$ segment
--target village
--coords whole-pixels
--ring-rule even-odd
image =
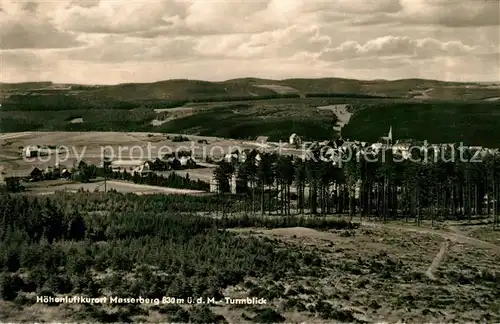
[[[148,160],[138,158],[116,159],[99,156],[96,150],[90,151],[81,160],[71,159],[69,164],[51,163],[51,156],[61,152],[54,150],[58,146],[38,145],[27,145],[21,149],[23,167],[19,169],[12,168],[7,172],[3,171],[2,176],[8,188],[30,194],[48,194],[63,191],[75,192],[79,190],[96,191],[112,190],[140,194],[190,194],[194,195],[227,192],[234,195],[245,194],[252,188],[261,189],[269,193],[269,199],[287,200],[283,195],[283,188],[271,194],[273,188],[279,188],[280,178],[275,174],[268,180],[258,179],[259,165],[264,155],[276,155],[289,157],[293,168],[297,168],[297,158],[307,162],[314,160],[323,167],[326,163],[332,168],[343,170],[350,160],[360,161],[360,156],[380,157],[381,152],[390,152],[394,161],[402,162],[409,159],[417,153],[421,156],[431,153],[436,163],[441,152],[441,159],[444,152],[460,150],[472,151],[481,158],[490,155],[496,155],[499,150],[491,149],[459,146],[455,143],[434,145],[410,140],[393,140],[393,131],[391,126],[388,133],[375,143],[369,143],[355,140],[343,139],[341,134],[334,140],[330,140],[311,142],[303,141],[299,134],[291,134],[288,141],[284,143],[268,142],[265,136],[258,137],[254,142],[223,139],[193,138],[198,144],[197,148],[190,151],[184,149]],[[344,195],[348,199],[359,200],[364,180],[359,177],[347,186],[347,180],[330,179],[325,189],[328,195]],[[316,184],[301,185],[296,170],[292,180],[288,180],[290,198],[298,204],[299,194],[303,199],[309,199]],[[205,156],[207,146],[224,145],[227,151],[221,150],[219,155]],[[220,174],[221,162],[232,166],[230,172],[226,170],[222,178]],[[253,161],[254,169],[244,170],[247,160]],[[274,159],[268,168],[275,170],[278,159]],[[161,134],[149,135],[144,138],[145,143],[153,136],[161,137]],[[262,187],[261,181],[265,182],[266,189]],[[184,137],[185,142],[189,141],[190,137]],[[483,198],[486,204],[487,193]],[[40,159],[49,162],[40,163]]]

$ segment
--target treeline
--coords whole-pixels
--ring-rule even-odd
[[[427,140],[432,143],[454,143],[463,142],[468,145],[481,145],[485,147],[498,148],[500,141],[500,135],[498,131],[500,124],[497,119],[490,117],[499,113],[499,104],[494,102],[487,102],[475,101],[471,102],[451,101],[440,101],[435,100],[420,102],[416,101],[372,103],[370,104],[362,103],[351,105],[354,114],[347,125],[342,129],[342,136],[347,137],[354,137],[361,141],[375,142],[392,126],[394,130],[394,135],[400,138],[412,138],[418,140]],[[422,127],[423,123],[427,127]]]
[[[183,189],[198,190],[209,191],[210,187],[208,183],[198,180],[191,180],[188,173],[185,178],[173,172],[172,172],[166,176],[160,175],[154,172],[150,172],[141,175],[139,172],[123,170],[113,172],[108,168],[104,168],[91,165],[81,165],[78,169],[74,171],[73,179],[80,182],[86,183],[97,177],[106,177],[118,180],[131,181],[138,184],[142,184],[156,186]]]
[[[294,98],[299,98],[299,94],[275,94],[252,96],[221,96],[202,98],[171,100],[156,100],[126,101],[109,98],[93,98],[86,96],[81,96],[70,94],[65,94],[58,90],[53,90],[43,94],[31,93],[33,94],[16,94],[9,97],[9,99],[2,103],[2,110],[7,111],[49,111],[70,110],[93,109],[132,109],[141,107],[149,109],[173,108],[183,106],[191,102],[195,103],[212,102],[249,101],[260,100]]]
[[[113,172],[113,178],[118,179],[126,180],[130,180],[137,184],[141,184],[164,187],[183,189],[209,191],[211,186],[207,183],[200,180],[191,180],[188,173],[185,177],[179,175],[174,172],[171,173],[167,176],[158,175],[152,171],[145,176],[140,176],[136,173],[131,174],[127,172]]]
[[[413,219],[419,222],[423,219],[439,220],[450,219],[463,220],[475,217],[491,217],[496,226],[500,212],[500,155],[490,152],[479,156],[474,150],[466,149],[462,151],[444,147],[439,150],[430,148],[412,151],[412,159],[403,159],[401,154],[390,149],[382,150],[378,152],[352,147],[343,153],[339,150],[331,156],[327,156],[318,148],[311,150],[311,159],[294,158],[273,153],[250,152],[244,161],[235,158],[232,162],[221,162],[214,174],[221,192],[220,199],[224,199],[224,192],[229,192],[231,176],[236,175],[237,187],[254,205],[257,200],[260,204],[260,214],[277,213],[287,215],[308,213],[325,215],[335,213],[358,214],[365,217],[377,217],[382,220],[389,219]]]
[[[225,97],[221,96],[206,98],[198,98],[189,100],[196,103],[211,102],[216,102],[237,101],[241,101],[264,100],[273,99],[296,98],[300,98],[300,94],[267,94],[269,95],[246,96],[229,96]]]
[[[147,101],[143,101],[137,102],[142,106],[146,108],[153,109],[163,109],[170,108],[181,107],[185,105],[190,102],[187,100],[170,100],[164,101],[151,100]]]
[[[95,98],[97,99],[84,98],[73,95],[59,94],[48,94],[44,95],[34,94],[29,95],[13,95],[9,97],[9,99],[2,103],[2,110],[7,111],[47,111],[70,110],[93,109],[131,109],[138,108],[139,104],[132,102],[118,100],[106,98]]]
[[[348,98],[369,99],[396,99],[401,97],[385,96],[373,95],[358,93],[306,93],[305,96],[307,98],[316,98],[320,97],[333,98]]]
[[[279,224],[276,220],[260,219],[257,224],[250,218],[243,218],[239,223],[226,219],[216,219],[176,214],[161,208],[181,199],[186,207],[193,198],[164,196],[140,197],[134,195],[83,193],[63,194],[41,198],[0,194],[0,295],[3,300],[16,301],[20,306],[33,303],[33,294],[48,296],[59,294],[99,297],[107,295],[118,296],[141,296],[145,298],[161,298],[165,296],[184,298],[193,296],[222,298],[225,287],[244,283],[250,288],[250,297],[261,297],[271,301],[284,295],[282,288],[251,283],[246,277],[268,281],[289,276],[310,276],[321,270],[322,260],[314,253],[304,252],[298,247],[281,245],[273,241],[242,237],[223,230],[229,226]],[[159,311],[168,321],[225,322],[223,318],[215,316],[208,308],[192,308],[187,311],[166,304],[147,309],[134,305],[120,307],[117,311],[98,305],[92,305],[75,314],[79,320],[97,320],[107,322],[131,322],[134,315],[145,315],[152,310]],[[287,226],[326,224],[326,220],[290,218]],[[330,220],[331,225],[340,229],[352,228],[353,224]],[[141,205],[150,207],[141,211]]]

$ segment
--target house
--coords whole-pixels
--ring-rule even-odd
[[[329,148],[326,152],[322,160],[326,162],[329,161],[333,162],[334,165],[338,164],[341,158],[341,154],[338,148]]]
[[[333,144],[333,147],[338,148],[336,147],[341,147],[345,141],[340,137],[336,139],[335,139],[332,144]]]
[[[179,161],[180,161],[180,163],[181,167],[188,168],[194,168],[196,167],[196,163],[194,159],[190,156],[182,156]]]
[[[29,173],[30,181],[37,181],[42,180],[43,176],[43,171],[36,167]]]
[[[60,174],[61,178],[69,179],[71,178],[71,174],[69,170],[65,168],[63,169],[62,169]]]
[[[239,161],[240,163],[244,163],[246,160],[248,156],[247,152],[245,151],[244,151],[240,153],[238,157],[239,157]]]
[[[396,144],[392,146],[392,151],[394,155],[399,155],[405,160],[410,158],[411,157],[410,148],[410,144],[408,143],[399,143],[397,142]]]
[[[143,176],[147,176],[149,172],[150,173],[152,172],[151,168],[151,164],[148,160],[141,165],[135,168],[134,171],[135,172],[140,175]]]
[[[229,153],[225,155],[224,160],[229,163],[238,161],[239,154],[237,153],[233,153],[229,154]]]
[[[58,169],[61,170],[66,169],[68,168],[64,165],[57,163],[54,165],[54,169]]]
[[[256,154],[255,157],[255,164],[257,167],[260,163],[262,159],[261,155],[260,154]]]
[[[332,142],[328,140],[323,141],[319,142],[319,145],[320,147],[329,146],[331,147]]]
[[[210,192],[214,193],[218,191],[218,184],[214,175],[212,175],[209,183],[210,185]]]
[[[301,140],[299,136],[296,136],[298,135],[294,133],[290,136],[289,140],[289,144],[292,145],[299,145],[301,144]]]
[[[368,147],[369,151],[373,152],[373,153],[377,154],[381,151],[384,146],[384,144],[382,143],[373,143]]]
[[[78,164],[77,169],[82,169],[86,167],[88,165],[82,160],[80,160]]]
[[[349,141],[344,141],[341,146],[340,149],[342,152],[346,152],[355,148],[356,148],[356,146],[355,142]]]
[[[181,166],[181,161],[175,157],[172,157],[167,159],[167,162],[170,167],[170,169],[174,170],[178,170],[181,169],[182,165]]]
[[[266,144],[268,140],[268,137],[266,136],[259,136],[258,138],[257,136],[256,142],[260,144]]]
[[[24,148],[23,152],[24,156],[28,158],[35,157],[39,155],[39,151],[40,151],[38,146],[31,145]]]

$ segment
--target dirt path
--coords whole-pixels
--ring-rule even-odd
[[[426,99],[430,99],[430,96],[427,94],[435,89],[432,88],[429,88],[422,91],[422,90],[417,91],[419,92],[419,95],[414,96],[413,99],[421,99],[425,100]]]
[[[484,241],[469,237],[465,235],[460,233],[447,231],[443,230],[438,230],[427,228],[421,228],[415,227],[408,225],[403,225],[383,224],[367,222],[361,222],[362,226],[383,227],[406,231],[410,231],[424,234],[437,235],[449,240],[459,243],[472,245],[479,248],[483,248],[495,250],[498,253],[500,253],[500,246]]]
[[[433,273],[438,267],[442,261],[444,257],[449,245],[449,241],[447,239],[441,246],[440,250],[427,270],[425,274],[432,280],[436,279]]]
[[[440,236],[445,239],[441,246],[439,251],[426,271],[425,274],[430,280],[436,280],[434,273],[442,262],[445,256],[451,242],[455,242],[472,245],[478,248],[491,249],[500,254],[500,247],[494,244],[469,237],[463,234],[453,227],[449,229],[456,232],[450,232],[442,230],[438,230],[427,228],[417,228],[405,225],[385,224],[366,222],[361,222],[361,225],[371,227],[386,228],[398,230],[415,232],[423,234]],[[330,241],[335,240],[334,234],[307,228],[296,227],[294,228],[282,228],[270,230],[260,230],[261,233],[267,233],[275,235],[302,237],[308,237]]]

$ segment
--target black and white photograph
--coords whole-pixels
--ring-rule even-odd
[[[500,323],[500,20],[500,0],[0,0],[0,323],[304,323]]]

